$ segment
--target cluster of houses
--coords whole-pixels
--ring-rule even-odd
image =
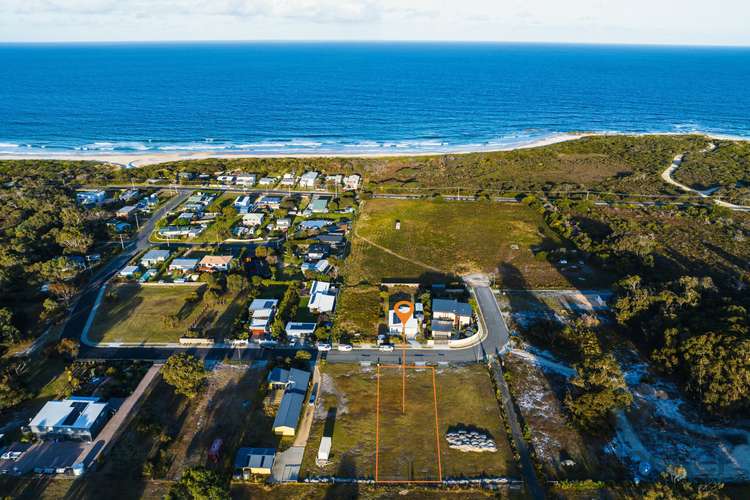
[[[132,229],[132,223],[135,219],[137,224],[139,214],[149,214],[160,202],[159,196],[155,193],[147,194],[142,192],[138,189],[133,188],[121,192],[118,197],[109,197],[105,190],[80,190],[76,192],[76,199],[78,204],[85,208],[120,203],[121,207],[114,209],[114,217],[105,223],[107,228],[115,234],[120,234],[128,232]]]
[[[453,299],[446,299],[434,298],[432,302],[431,320],[429,325],[432,339],[435,344],[447,343],[453,335],[469,327],[473,321],[473,311],[470,304]],[[423,303],[414,303],[414,311],[411,317],[404,325],[398,315],[393,310],[389,310],[388,319],[388,331],[390,335],[399,337],[405,335],[407,340],[414,340],[424,328],[425,318]]]
[[[218,214],[206,212],[208,208],[218,195],[211,193],[196,192],[190,196],[182,206],[179,214],[171,220],[169,224],[159,229],[159,235],[166,238],[176,238],[183,237],[194,238],[201,234],[216,218]]]
[[[361,175],[355,174],[345,176],[341,174],[327,176],[315,171],[307,171],[300,176],[290,173],[286,173],[280,178],[269,176],[259,178],[257,174],[222,172],[216,173],[216,180],[223,185],[232,185],[250,187],[257,185],[263,187],[271,187],[276,186],[287,188],[313,189],[319,186],[329,186],[337,188],[340,187],[344,190],[358,190],[361,184]]]
[[[118,272],[119,277],[128,280],[137,278],[139,282],[144,283],[155,280],[160,277],[161,269],[168,260],[169,262],[166,270],[171,276],[175,284],[187,281],[197,281],[201,272],[225,272],[231,269],[236,258],[231,255],[205,255],[200,258],[187,256],[170,258],[174,256],[170,250],[153,248],[149,250],[135,262],[126,266]]]

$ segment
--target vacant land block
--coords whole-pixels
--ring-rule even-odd
[[[201,295],[200,287],[184,285],[169,286],[124,284],[111,287],[102,301],[88,336],[92,341],[103,342],[175,342],[182,336],[188,336],[191,326],[200,327],[203,336],[212,338],[228,330],[244,302],[243,297],[227,293],[218,300],[208,302],[204,299],[193,300],[196,294]]]
[[[559,248],[563,243],[555,233],[547,227],[538,213],[523,205],[482,202],[451,202],[416,200],[390,200],[377,199],[366,202],[356,226],[356,234],[399,255],[402,259],[392,256],[387,261],[390,265],[368,266],[367,270],[359,269],[370,257],[366,248],[361,255],[353,254],[352,262],[347,264],[347,283],[359,275],[374,283],[385,277],[414,277],[414,269],[422,266],[421,273],[436,273],[435,268],[441,272],[459,275],[476,272],[501,272],[501,276],[508,286],[522,286],[522,281],[532,286],[559,286],[567,284],[567,280],[546,259],[534,259],[534,251]],[[504,271],[509,267],[515,269],[518,276]]]
[[[435,369],[435,390],[432,381],[432,368],[407,369],[406,412],[402,412],[402,373],[400,368],[381,368],[379,426],[377,421],[378,395],[377,368],[336,364],[323,367],[319,398],[315,410],[315,416],[303,463],[303,476],[328,475],[375,478],[376,441],[378,446],[378,480],[436,480],[442,470],[442,477],[517,476],[517,471],[487,370],[479,366]],[[465,452],[450,448],[445,438],[447,431],[457,429],[478,430],[491,437],[497,445],[497,452]],[[322,436],[332,436],[332,447],[329,462],[316,465],[317,452]],[[437,399],[438,441],[435,435],[435,395]]]
[[[223,473],[231,470],[236,449],[244,443],[258,410],[256,403],[260,381],[265,372],[261,369],[221,365],[210,372],[205,390],[192,400],[178,395],[166,383],[160,382],[146,401],[138,415],[128,427],[95,477],[144,477],[156,479],[177,479],[187,466],[207,466]],[[221,439],[223,443],[217,461],[209,460],[208,452],[215,439]]]

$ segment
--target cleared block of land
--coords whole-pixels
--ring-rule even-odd
[[[376,284],[384,277],[414,277],[415,268],[421,268],[421,274],[436,273],[434,269],[420,265],[425,264],[446,273],[461,274],[476,272],[494,272],[500,270],[501,276],[507,286],[559,286],[567,284],[567,280],[546,260],[535,259],[532,250],[552,249],[561,246],[562,242],[556,234],[546,226],[539,214],[524,205],[481,202],[451,202],[416,200],[390,200],[377,199],[366,202],[356,226],[356,234],[397,254],[402,258],[387,253],[370,245],[359,252],[353,252],[351,261],[347,263],[347,283],[355,283],[364,279]],[[381,265],[364,267],[371,258],[370,252],[376,252]],[[400,221],[400,229],[396,229],[396,221]]]
[[[212,336],[230,327],[235,316],[239,313],[243,300],[227,292],[222,300],[208,304],[205,299],[196,301],[189,300],[199,291],[197,286],[143,286],[131,284],[113,286],[103,299],[89,333],[89,337],[92,341],[103,342],[175,342],[182,336],[186,335],[191,325],[202,323],[205,327],[206,335]]]
[[[375,477],[376,414],[377,394],[376,367],[362,367],[355,365],[331,364],[322,368],[321,390],[315,409],[315,416],[303,462],[302,475],[331,475],[346,477]],[[518,476],[516,467],[489,377],[485,368],[478,366],[436,369],[436,379],[442,477]],[[379,439],[379,479],[436,479],[438,474],[434,403],[431,369],[421,371],[409,370],[407,380],[407,414],[401,415],[401,371],[397,368],[381,369],[381,407]],[[445,436],[447,431],[456,427],[477,428],[490,435],[498,447],[495,453],[463,452],[449,448]],[[333,437],[329,463],[316,465],[316,455],[323,435]]]
[[[381,481],[439,481],[442,477],[442,471],[436,413],[434,378],[433,368],[427,367],[419,369],[406,368],[405,377],[406,387],[403,391],[404,371],[400,368],[380,368],[378,390],[378,466],[376,480]]]

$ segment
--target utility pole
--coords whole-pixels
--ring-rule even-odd
[[[123,251],[125,249],[124,244],[123,238],[122,234],[118,235],[120,236],[121,247]]]
[[[135,213],[135,219],[137,227],[137,230],[140,231],[140,227],[139,222],[137,211]]]

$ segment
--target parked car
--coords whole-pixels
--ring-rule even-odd
[[[348,352],[352,350],[353,349],[351,345],[345,344],[339,344],[337,348],[339,351]]]
[[[394,346],[389,344],[384,344],[379,347],[379,351],[390,352],[394,350]]]
[[[318,343],[317,346],[318,351],[325,352],[326,352],[330,351],[332,347],[330,344],[324,343]]]

